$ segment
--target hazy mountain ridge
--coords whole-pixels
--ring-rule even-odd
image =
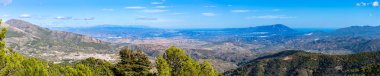
[[[282,24],[273,24],[275,25],[270,25],[258,26],[254,27],[242,28],[229,28],[223,29],[227,31],[242,32],[266,32],[281,33],[291,33],[296,32],[296,31],[289,27]]]
[[[363,37],[376,38],[380,38],[380,26],[352,26],[350,27],[338,29],[330,33],[329,36],[341,36],[345,37],[349,36],[358,37]]]

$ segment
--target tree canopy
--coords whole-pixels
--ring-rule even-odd
[[[149,75],[153,74],[148,71],[151,69],[150,62],[148,59],[148,58],[141,50],[135,51],[131,50],[126,48],[126,49],[121,50],[119,54],[120,56],[121,61],[117,64],[116,65],[116,74],[119,75],[131,75],[135,76],[144,75]]]
[[[158,57],[156,62],[158,71],[158,74],[164,76],[162,75],[166,75],[170,74],[172,76],[216,76],[221,75],[212,67],[213,66],[206,61],[202,64],[200,65],[198,61],[195,60],[188,56],[184,50],[173,46],[166,50],[163,56],[164,57]]]

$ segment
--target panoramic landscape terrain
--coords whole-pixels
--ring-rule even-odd
[[[308,1],[298,0],[286,0],[282,1],[272,0],[243,0],[239,1],[229,0],[119,0],[112,1],[100,0],[40,0],[36,1],[22,0],[0,0],[0,76],[376,76],[380,75],[380,9],[379,2],[375,0],[350,0],[344,1],[312,0]]]

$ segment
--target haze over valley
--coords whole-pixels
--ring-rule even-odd
[[[234,1],[228,0],[119,0],[112,1],[96,0],[75,1],[71,0],[40,0],[36,1],[18,0],[0,0],[0,76],[296,76],[373,76],[380,75],[380,51],[380,18],[379,2],[375,0],[355,0],[339,1],[317,0],[306,1],[300,0],[286,0],[282,1],[270,0],[263,1],[251,0]]]

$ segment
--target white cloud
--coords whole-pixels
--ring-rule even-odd
[[[203,6],[209,8],[213,8],[217,6]]]
[[[32,15],[28,14],[22,14],[18,17],[23,18],[31,18]]]
[[[377,1],[373,1],[375,2],[360,2],[356,3],[356,6],[369,6],[378,7],[379,6],[379,2]]]
[[[244,13],[252,11],[250,10],[231,10],[231,12],[238,13]]]
[[[103,8],[103,9],[100,10],[102,11],[114,11],[114,9],[107,8]]]
[[[167,8],[169,6],[157,6],[154,8]]]
[[[0,0],[0,5],[1,3],[4,7],[5,6],[12,3],[12,0]]]
[[[167,12],[168,10],[154,9],[145,9],[147,10],[142,10],[142,12],[151,13],[156,13]]]
[[[296,18],[294,17],[282,15],[264,15],[262,16],[254,16],[246,18],[248,19],[285,19]]]
[[[204,16],[216,16],[216,14],[214,13],[200,13]]]
[[[71,17],[62,16],[58,16],[53,19],[62,20],[68,20],[73,18]]]
[[[85,17],[83,18],[76,18],[73,20],[87,20],[85,21],[91,20],[95,20],[95,18],[93,17]]]
[[[357,5],[355,6],[366,6],[370,4],[365,2],[360,2],[355,4]]]
[[[158,5],[159,4],[163,4],[163,2],[151,2],[151,4]]]
[[[360,3],[356,3],[356,6],[367,6],[367,3],[363,2],[358,2]]]
[[[376,7],[379,6],[379,2],[378,1],[374,1],[372,4],[372,6]]]
[[[137,6],[129,6],[124,8],[128,9],[145,9],[147,7]]]

